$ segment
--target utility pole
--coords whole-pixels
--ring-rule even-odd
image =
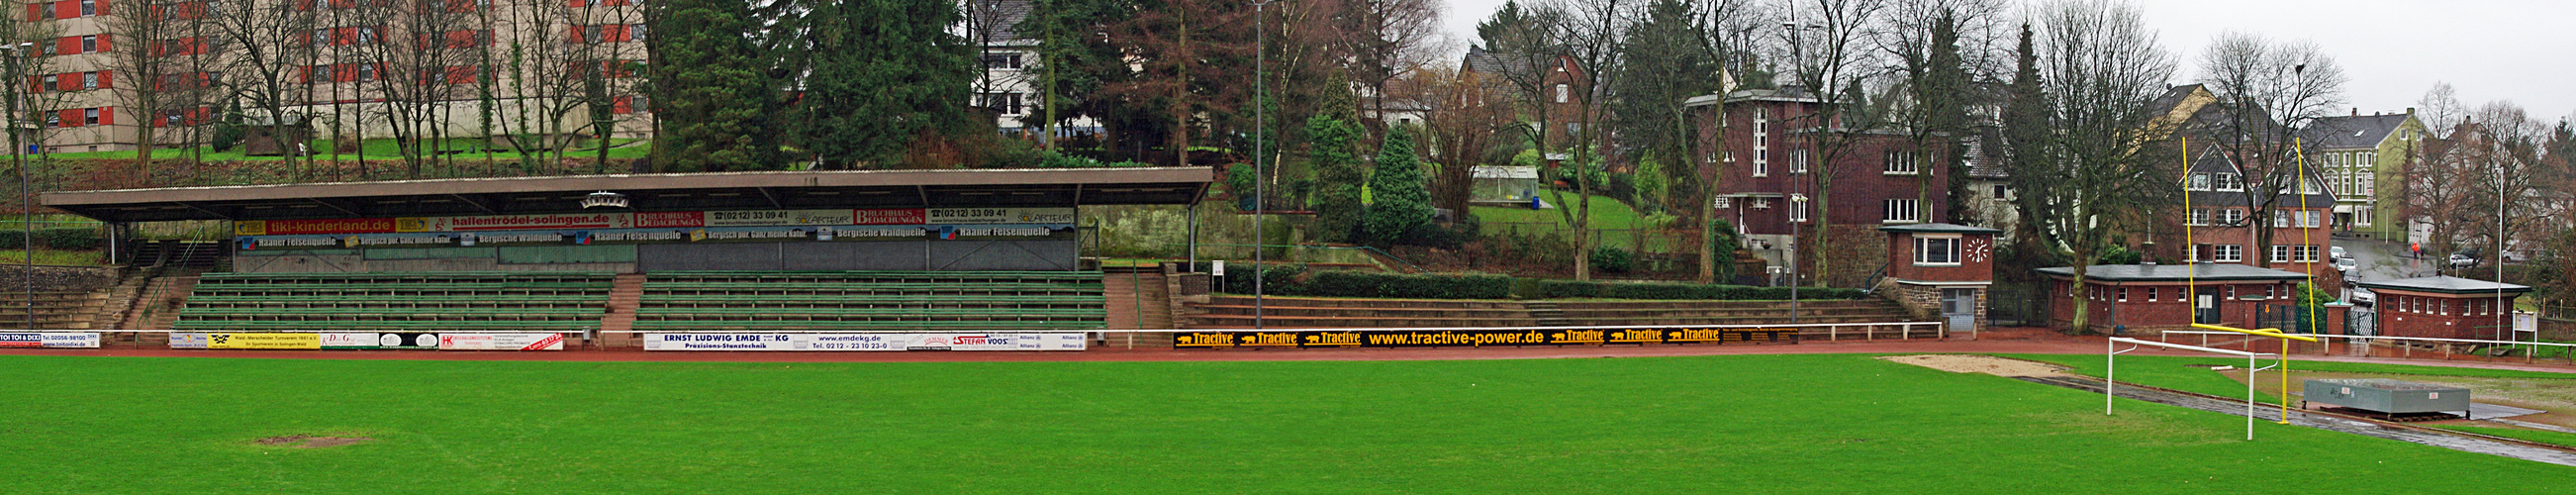
[[[1254,157],[1255,177],[1254,207],[1255,231],[1255,263],[1253,267],[1254,287],[1254,325],[1256,330],[1264,328],[1264,311],[1265,245],[1266,175],[1263,165],[1266,152],[1266,19],[1264,9],[1268,3],[1277,0],[1256,0],[1252,3],[1256,8],[1256,98],[1254,103],[1256,110],[1256,127]]]

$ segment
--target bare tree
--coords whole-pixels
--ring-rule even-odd
[[[2192,133],[2206,138],[2205,148],[2217,148],[2244,171],[2245,193],[2252,226],[2272,225],[2283,208],[2317,208],[2331,205],[2299,205],[2301,198],[2325,192],[2315,187],[2319,168],[2306,163],[2316,158],[2306,154],[2296,132],[2341,107],[2346,75],[2337,63],[2312,42],[2277,42],[2249,33],[2229,32],[2221,34],[2203,53],[2200,70],[2205,85],[2218,99],[2219,119]],[[2274,228],[2253,228],[2252,252],[2265,253],[2274,243]],[[2270,266],[2272,256],[2257,257],[2262,266]]]
[[[1576,280],[1590,280],[1590,254],[1595,249],[1589,214],[1594,189],[1608,185],[1595,183],[1606,162],[1601,156],[1608,144],[1601,125],[1606,121],[1604,109],[1608,97],[1604,73],[1617,65],[1623,52],[1618,41],[1640,7],[1639,2],[1616,0],[1560,0],[1554,9],[1563,13],[1562,21],[1555,24],[1558,51],[1563,61],[1558,66],[1564,75],[1561,93],[1570,96],[1572,107],[1567,132],[1570,159],[1561,167],[1575,186],[1574,208],[1567,213],[1576,251],[1574,267]]]
[[[1860,141],[1876,129],[1877,119],[1857,117],[1859,89],[1880,75],[1879,51],[1872,49],[1872,30],[1888,6],[1886,0],[1783,0],[1780,9],[1786,14],[1777,40],[1778,58],[1786,64],[1786,77],[1808,92],[1814,103],[1803,115],[1784,115],[1783,124],[1808,157],[1807,190],[1812,194],[1818,227],[1809,234],[1811,241],[1801,241],[1807,249],[1799,250],[1800,256],[1817,256],[1831,244],[1832,184],[1843,175],[1861,173],[1863,166],[1852,159]],[[1827,263],[1817,263],[1809,278],[1823,281],[1832,273]]]
[[[1464,215],[1472,195],[1472,168],[1494,159],[1486,154],[1498,144],[1498,137],[1511,135],[1516,125],[1510,99],[1505,95],[1489,90],[1482,74],[1435,66],[1423,68],[1405,80],[1413,91],[1399,92],[1429,105],[1424,119],[1433,159],[1441,166],[1433,181],[1434,203]]]
[[[1430,63],[1444,51],[1439,48],[1439,4],[1434,0],[1339,0],[1345,5],[1341,10],[1345,25],[1345,50],[1350,56],[1349,73],[1354,83],[1364,86],[1368,94],[1363,122],[1377,140],[1383,138],[1390,85]]]
[[[268,135],[281,140],[288,136],[301,136],[302,132],[289,132],[288,125],[303,126],[303,121],[290,124],[289,111],[310,103],[315,82],[311,78],[316,56],[315,46],[328,46],[332,41],[326,32],[317,38],[317,2],[269,1],[264,2],[210,3],[204,19],[210,53],[221,52],[207,67],[220,80],[230,97],[244,104],[246,111],[262,116]],[[286,147],[285,168],[300,175],[305,158],[298,142]]]
[[[2024,19],[2037,27],[2035,63],[2037,80],[2015,81],[2018,95],[2007,123],[2028,139],[2015,139],[2010,180],[2021,193],[2013,199],[2038,244],[2072,261],[2072,276],[2080,285],[2089,267],[2101,261],[2115,245],[2113,237],[2153,217],[2174,189],[2175,164],[2169,147],[2156,145],[2161,134],[2150,128],[2157,116],[2148,104],[2163,92],[2174,67],[2173,59],[2158,46],[2137,5],[2115,0],[2059,0],[2030,7]],[[2078,291],[2069,297],[2074,307],[2073,326],[2079,330],[2089,326],[2087,300]]]

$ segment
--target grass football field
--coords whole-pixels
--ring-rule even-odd
[[[2242,418],[2136,402],[2105,418],[2100,396],[1980,374],[1954,374],[1852,354],[1667,358],[1349,362],[990,363],[652,363],[385,361],[0,356],[0,447],[15,468],[0,483],[4,493],[636,493],[1060,493],[1430,492],[1435,493],[2169,493],[2173,492],[2562,493],[2570,468],[2295,427],[2258,423],[2258,441],[2242,441]],[[325,448],[265,446],[258,439],[292,435],[365,436],[370,442]]]

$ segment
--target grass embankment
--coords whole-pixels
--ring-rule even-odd
[[[33,264],[44,265],[96,266],[102,265],[102,251],[94,250],[69,251],[63,250],[38,249],[34,251]],[[0,265],[10,265],[27,263],[28,251],[0,249]]]
[[[2242,422],[2229,416],[2147,404],[2102,417],[2098,396],[1985,375],[1948,373],[1853,354],[1669,358],[1359,362],[746,364],[194,359],[0,356],[0,383],[11,384],[11,407],[0,408],[0,445],[22,469],[0,480],[0,492],[703,492],[1176,493],[1219,492],[1684,493],[1736,492],[1907,493],[2438,492],[2456,490],[2459,473],[2476,473],[2482,493],[2556,493],[2562,467],[2317,430],[2261,424],[2261,441],[2241,441]],[[355,436],[372,442],[318,449],[261,446],[258,439],[291,435]],[[2279,476],[2282,463],[2366,467],[2335,476]]]
[[[1537,234],[1571,231],[1566,213],[1576,207],[1572,202],[1581,197],[1572,193],[1558,194],[1544,192],[1539,195],[1556,209],[1537,210],[1522,208],[1480,206],[1470,207],[1470,212],[1477,217],[1485,235],[1501,235],[1517,229],[1521,234]],[[1603,246],[1635,250],[1637,243],[1634,229],[1657,229],[1661,226],[1647,225],[1640,221],[1640,215],[1629,205],[1607,196],[1594,195],[1590,206],[1591,220],[1589,227],[1597,230],[1608,229],[1622,229],[1598,234]],[[1657,248],[1665,246],[1647,246]]]

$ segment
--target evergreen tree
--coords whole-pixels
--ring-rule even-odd
[[[1391,244],[1403,240],[1407,234],[1431,221],[1433,216],[1426,178],[1414,149],[1413,132],[1410,127],[1397,127],[1390,130],[1379,152],[1374,173],[1369,182],[1374,202],[1369,206],[1361,228],[1367,239],[1378,244]]]
[[[796,144],[815,155],[818,168],[842,168],[864,163],[883,165],[899,161],[909,144],[920,138],[959,135],[967,118],[959,103],[967,100],[975,63],[964,40],[944,28],[959,18],[955,5],[945,0],[849,0],[826,7],[834,14],[820,20],[813,33],[814,67],[795,110],[800,123],[793,132]]]
[[[775,169],[782,164],[770,118],[777,109],[775,86],[762,69],[763,58],[746,34],[760,31],[745,2],[718,0],[675,0],[653,3],[654,32],[648,39],[654,90],[654,110],[659,127],[651,161],[659,172],[689,172]]]
[[[1309,145],[1308,158],[1317,176],[1316,192],[1311,209],[1315,212],[1314,237],[1324,242],[1347,242],[1362,213],[1361,185],[1367,176],[1356,158],[1355,147],[1360,135],[1358,127],[1348,121],[1329,114],[1319,114],[1308,119],[1306,131]]]

